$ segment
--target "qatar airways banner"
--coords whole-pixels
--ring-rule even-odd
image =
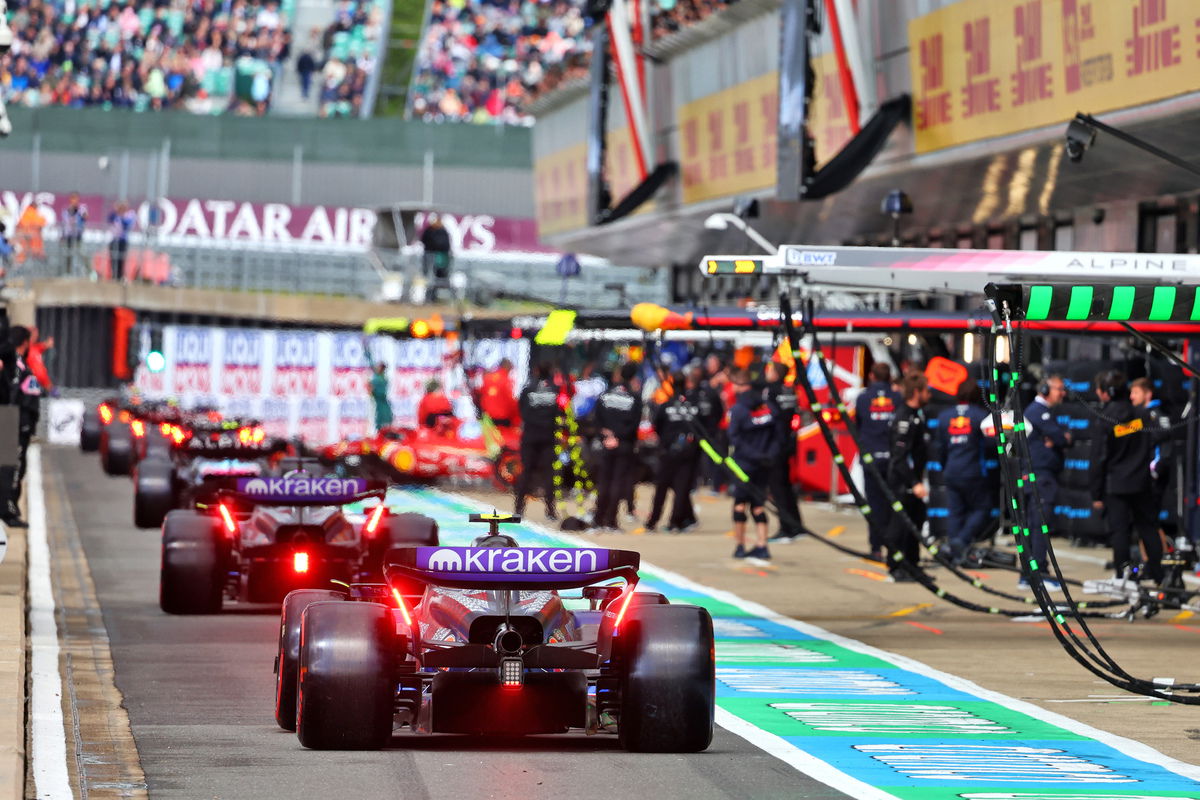
[[[371,363],[387,365],[389,401],[395,424],[416,427],[416,409],[430,380],[440,380],[462,423],[463,436],[478,435],[478,424],[470,391],[485,371],[495,369],[505,357],[513,364],[514,390],[519,390],[528,374],[529,342],[504,338],[471,341],[461,348],[441,340],[399,340],[388,337],[365,337],[357,333],[310,330],[284,331],[167,325],[162,333],[166,368],[155,374],[140,366],[134,382],[145,397],[178,399],[182,406],[215,405],[225,416],[259,419],[270,437],[300,437],[313,446],[371,436],[374,430],[375,407],[370,390]]]
[[[324,206],[296,206],[280,203],[254,203],[215,199],[170,198],[159,201],[154,219],[150,202],[135,204],[138,222],[134,237],[154,224],[161,243],[275,245],[294,247],[363,250],[370,247],[377,216],[373,209]],[[534,219],[502,218],[482,214],[440,215],[456,252],[544,251],[538,240]],[[47,238],[58,236],[58,224],[69,203],[68,193],[0,191],[0,210],[14,225],[26,207],[34,203],[43,216]],[[88,211],[87,239],[105,240],[108,235],[107,219],[116,204],[114,199],[98,195],[86,195],[79,198]],[[417,230],[424,230],[425,214],[416,215]]]

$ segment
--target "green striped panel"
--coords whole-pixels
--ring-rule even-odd
[[[1127,320],[1131,317],[1136,296],[1136,287],[1130,286],[1117,286],[1112,288],[1112,301],[1108,316],[1109,320]]]
[[[1044,285],[1036,285],[1030,287],[1026,313],[1026,318],[1032,320],[1044,320],[1048,318],[1055,287]]]
[[[1176,294],[1176,286],[1159,286],[1154,288],[1152,305],[1149,314],[1150,321],[1167,321],[1173,318]]]
[[[1090,286],[1075,286],[1071,288],[1070,301],[1066,316],[1066,320],[1085,320],[1089,318],[1094,294],[1094,288]]]

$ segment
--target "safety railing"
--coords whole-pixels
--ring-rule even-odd
[[[87,239],[71,248],[63,240],[17,241],[17,253],[8,259],[5,280],[10,286],[37,279],[71,277],[100,281],[119,280],[188,288],[361,297],[372,300],[420,302],[426,293],[416,288],[427,282],[420,253],[306,250],[246,244],[199,246],[148,241],[131,241],[122,257],[103,238]],[[488,306],[499,300],[521,300],[595,308],[618,308],[642,301],[667,302],[669,271],[586,263],[578,276],[562,279],[555,271],[556,256],[544,254],[477,254],[469,252],[455,255],[451,269],[452,293],[474,305]]]

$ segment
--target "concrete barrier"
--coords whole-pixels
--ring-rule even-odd
[[[0,564],[0,800],[21,800],[25,795],[25,725],[26,703],[25,687],[26,665],[26,539],[24,530],[9,529],[7,554]]]

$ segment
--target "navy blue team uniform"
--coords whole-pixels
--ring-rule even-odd
[[[905,515],[919,532],[926,519],[927,511],[924,501],[913,493],[912,488],[922,481],[928,461],[927,424],[924,411],[902,404],[896,412],[890,431],[888,484],[901,502],[903,514],[892,514],[885,543],[889,552],[889,559],[898,553],[915,566],[920,563],[920,544],[916,536],[905,523]],[[892,568],[893,577],[904,576],[908,573]]]
[[[890,450],[889,433],[897,409],[902,403],[901,395],[887,382],[870,383],[859,395],[856,401],[856,416],[863,453],[872,455],[881,480],[887,480]],[[872,554],[879,555],[883,549],[892,514],[891,506],[887,501],[880,481],[875,479],[870,471],[864,469],[866,498],[871,512],[868,518],[869,544]]]
[[[520,394],[519,406],[522,423],[520,444],[521,472],[515,483],[515,514],[523,515],[526,497],[536,478],[541,482],[547,515],[551,520],[557,517],[552,479],[555,440],[564,421],[563,412],[558,402],[558,389],[549,378],[542,378],[526,386]]]
[[[1024,498],[1031,537],[1031,557],[1044,571],[1046,562],[1046,539],[1039,533],[1044,525],[1048,530],[1052,524],[1053,507],[1057,497],[1059,484],[1058,479],[1064,467],[1063,452],[1068,443],[1066,432],[1057,424],[1052,408],[1039,397],[1029,404],[1024,411],[1024,419],[1028,428],[1027,439],[1031,459],[1024,470]],[[1032,481],[1029,477],[1030,472],[1035,476]]]
[[[780,451],[776,418],[759,391],[750,390],[739,394],[729,413],[728,433],[734,460],[750,479],[746,483],[734,478],[732,497],[735,504],[748,503],[753,508],[762,508],[767,489],[768,473],[777,461]]]
[[[619,383],[600,395],[595,405],[595,425],[601,433],[602,451],[597,479],[598,493],[594,523],[597,527],[617,529],[617,512],[620,501],[631,493],[636,470],[636,447],[638,430],[642,415],[642,399],[632,391],[626,383]],[[604,431],[611,432],[611,438],[604,435]]]
[[[986,527],[994,502],[995,489],[987,468],[989,450],[994,447],[994,439],[983,434],[982,423],[991,416],[986,410],[974,404],[960,404],[940,412],[937,419],[935,450],[942,465],[947,501],[947,520],[948,544],[952,560],[958,564],[962,563],[971,545]]]

